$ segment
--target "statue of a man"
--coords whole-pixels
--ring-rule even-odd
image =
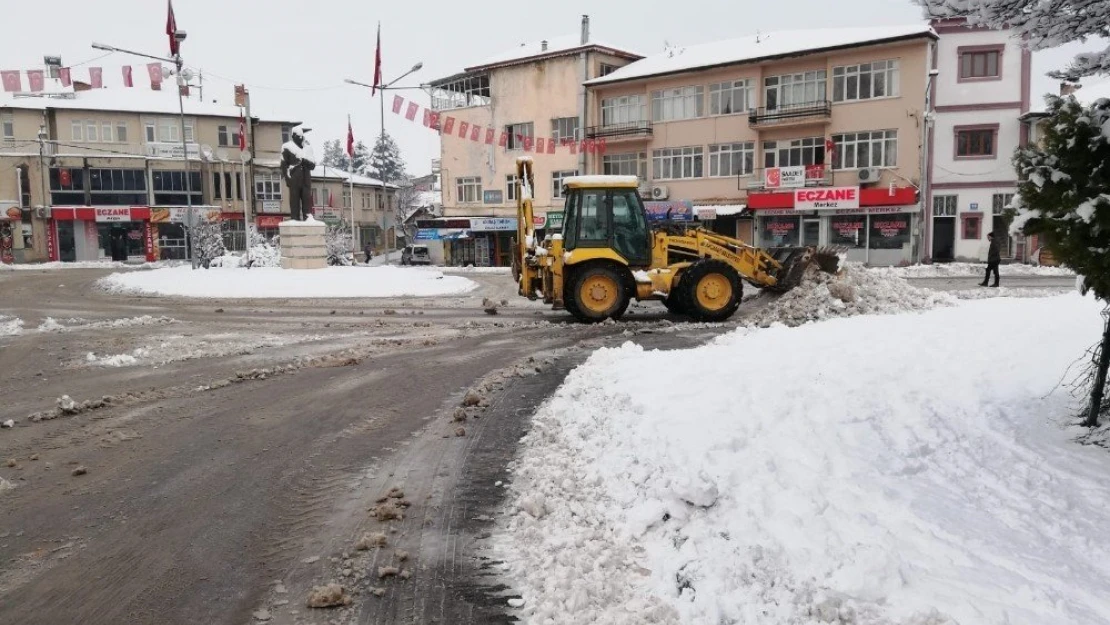
[[[315,158],[311,146],[304,136],[304,130],[300,125],[292,129],[291,140],[282,146],[282,175],[289,189],[290,197],[291,219],[296,220],[303,220],[312,211],[311,184],[311,173],[316,165]]]

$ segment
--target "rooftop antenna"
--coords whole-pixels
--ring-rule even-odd
[[[761,31],[757,28],[756,39],[755,37],[756,43],[761,43],[761,36],[762,38]]]

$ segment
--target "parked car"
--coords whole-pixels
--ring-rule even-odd
[[[409,245],[403,249],[401,257],[401,265],[431,265],[432,261],[427,247],[422,245]]]

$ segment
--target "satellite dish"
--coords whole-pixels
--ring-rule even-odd
[[[167,79],[174,75],[173,71],[170,67],[163,65],[161,68],[163,79]]]
[[[206,144],[202,144],[200,148],[203,158],[207,161],[213,161],[213,155],[212,148]]]
[[[187,82],[191,81],[194,76],[194,72],[187,68],[183,68],[180,72],[181,77]]]
[[[216,153],[216,154],[220,161],[225,162],[229,160],[228,151],[222,148],[219,148]]]
[[[251,161],[251,155],[249,151],[240,151],[240,158],[244,164]]]

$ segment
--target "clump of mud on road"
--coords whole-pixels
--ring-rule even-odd
[[[950,294],[913,287],[905,279],[883,272],[873,271],[854,263],[845,266],[835,275],[822,272],[815,267],[808,268],[799,286],[780,296],[765,292],[757,299],[770,298],[772,302],[758,310],[747,322],[748,326],[767,327],[777,323],[792,327],[819,320],[868,314],[894,314],[952,305],[958,300]]]
[[[313,588],[306,603],[307,607],[314,608],[330,608],[350,605],[352,601],[351,597],[347,594],[344,587],[335,583],[331,583],[323,586],[318,586]]]

